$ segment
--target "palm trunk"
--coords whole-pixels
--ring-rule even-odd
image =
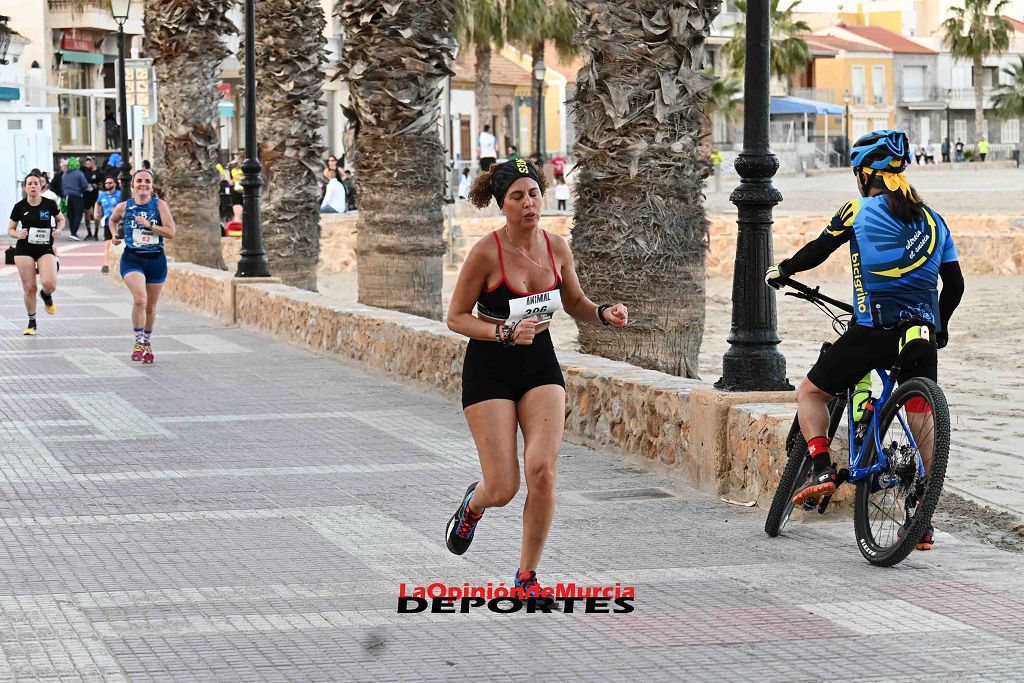
[[[973,59],[973,81],[976,102],[975,107],[975,125],[974,138],[975,146],[981,140],[984,128],[984,95],[982,57],[976,54]]]
[[[474,87],[475,99],[479,121],[478,125],[481,131],[484,125],[491,123],[491,69],[492,47],[489,43],[477,43],[475,47],[475,83]],[[493,132],[497,135],[497,131]]]
[[[442,259],[444,254],[442,205],[446,188],[445,157],[438,130],[442,81],[451,75],[452,49],[442,41],[448,38],[457,0],[435,0],[429,3],[405,0],[382,3],[372,0],[339,0],[335,8],[345,27],[346,39],[340,64],[349,83],[351,106],[344,111],[354,132],[354,159],[359,186],[359,216],[357,225],[358,299],[360,303],[416,314],[437,320],[441,318]]]
[[[257,42],[256,47],[257,123],[261,144],[259,153],[265,180],[261,202],[263,241],[271,273],[286,284],[316,291],[319,253],[319,176],[325,151],[320,132],[325,123],[325,113],[320,102],[324,78],[324,17],[319,0],[278,0],[273,2],[256,3]]]
[[[584,291],[596,302],[625,302],[630,308],[630,327],[614,331],[595,325],[580,326],[580,350],[667,373],[696,378],[705,316],[705,256],[708,244],[708,225],[703,206],[702,184],[711,171],[709,159],[702,153],[703,101],[712,81],[701,73],[704,40],[721,4],[715,0],[703,0],[691,9],[666,9],[663,0],[573,1],[588,64],[580,73],[573,103],[578,139],[575,150],[579,163],[575,222],[572,232],[572,247]]]
[[[145,9],[146,52],[154,58],[157,83],[161,84],[158,106],[158,120],[154,129],[155,153],[153,164],[160,178],[164,199],[171,205],[177,227],[176,238],[168,242],[168,251],[175,259],[223,269],[218,208],[216,163],[219,141],[217,84],[222,61],[228,52],[223,38],[237,30],[227,17],[230,5],[214,0],[164,0],[160,3],[148,2]]]

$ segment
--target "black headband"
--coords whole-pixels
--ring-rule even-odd
[[[524,159],[520,158],[496,165],[493,169],[489,184],[489,188],[499,207],[502,207],[505,196],[510,186],[518,179],[524,177],[532,178],[540,185],[542,184],[539,172],[533,164]]]

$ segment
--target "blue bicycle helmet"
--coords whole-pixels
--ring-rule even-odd
[[[854,144],[850,152],[850,163],[853,168],[866,168],[894,173],[903,173],[910,160],[909,140],[905,132],[901,130],[878,130],[861,137]]]

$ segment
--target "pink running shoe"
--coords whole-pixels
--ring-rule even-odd
[[[136,343],[134,347],[133,351],[131,355],[131,360],[136,362],[143,361],[145,348],[142,344]]]
[[[143,364],[153,364],[155,359],[150,345],[145,345],[142,360]]]

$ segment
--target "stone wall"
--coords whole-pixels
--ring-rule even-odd
[[[965,274],[1024,274],[1024,216],[963,215],[950,217],[950,226],[954,233]],[[321,254],[318,269],[319,276],[356,270],[356,214],[329,214],[321,216]],[[801,246],[818,235],[831,219],[831,215],[824,214],[816,216],[778,216],[773,227],[774,252],[778,260],[790,256]],[[707,258],[708,276],[732,276],[736,245],[736,219],[734,215],[710,216],[710,240]],[[504,221],[502,216],[470,216],[454,218],[451,235],[444,234],[456,264],[461,264],[468,250],[477,240],[502,227]],[[569,239],[572,225],[572,215],[564,213],[543,216],[540,227]],[[848,259],[835,254],[815,272],[823,277],[849,275]],[[238,260],[240,238],[223,238],[224,258],[232,272]]]

